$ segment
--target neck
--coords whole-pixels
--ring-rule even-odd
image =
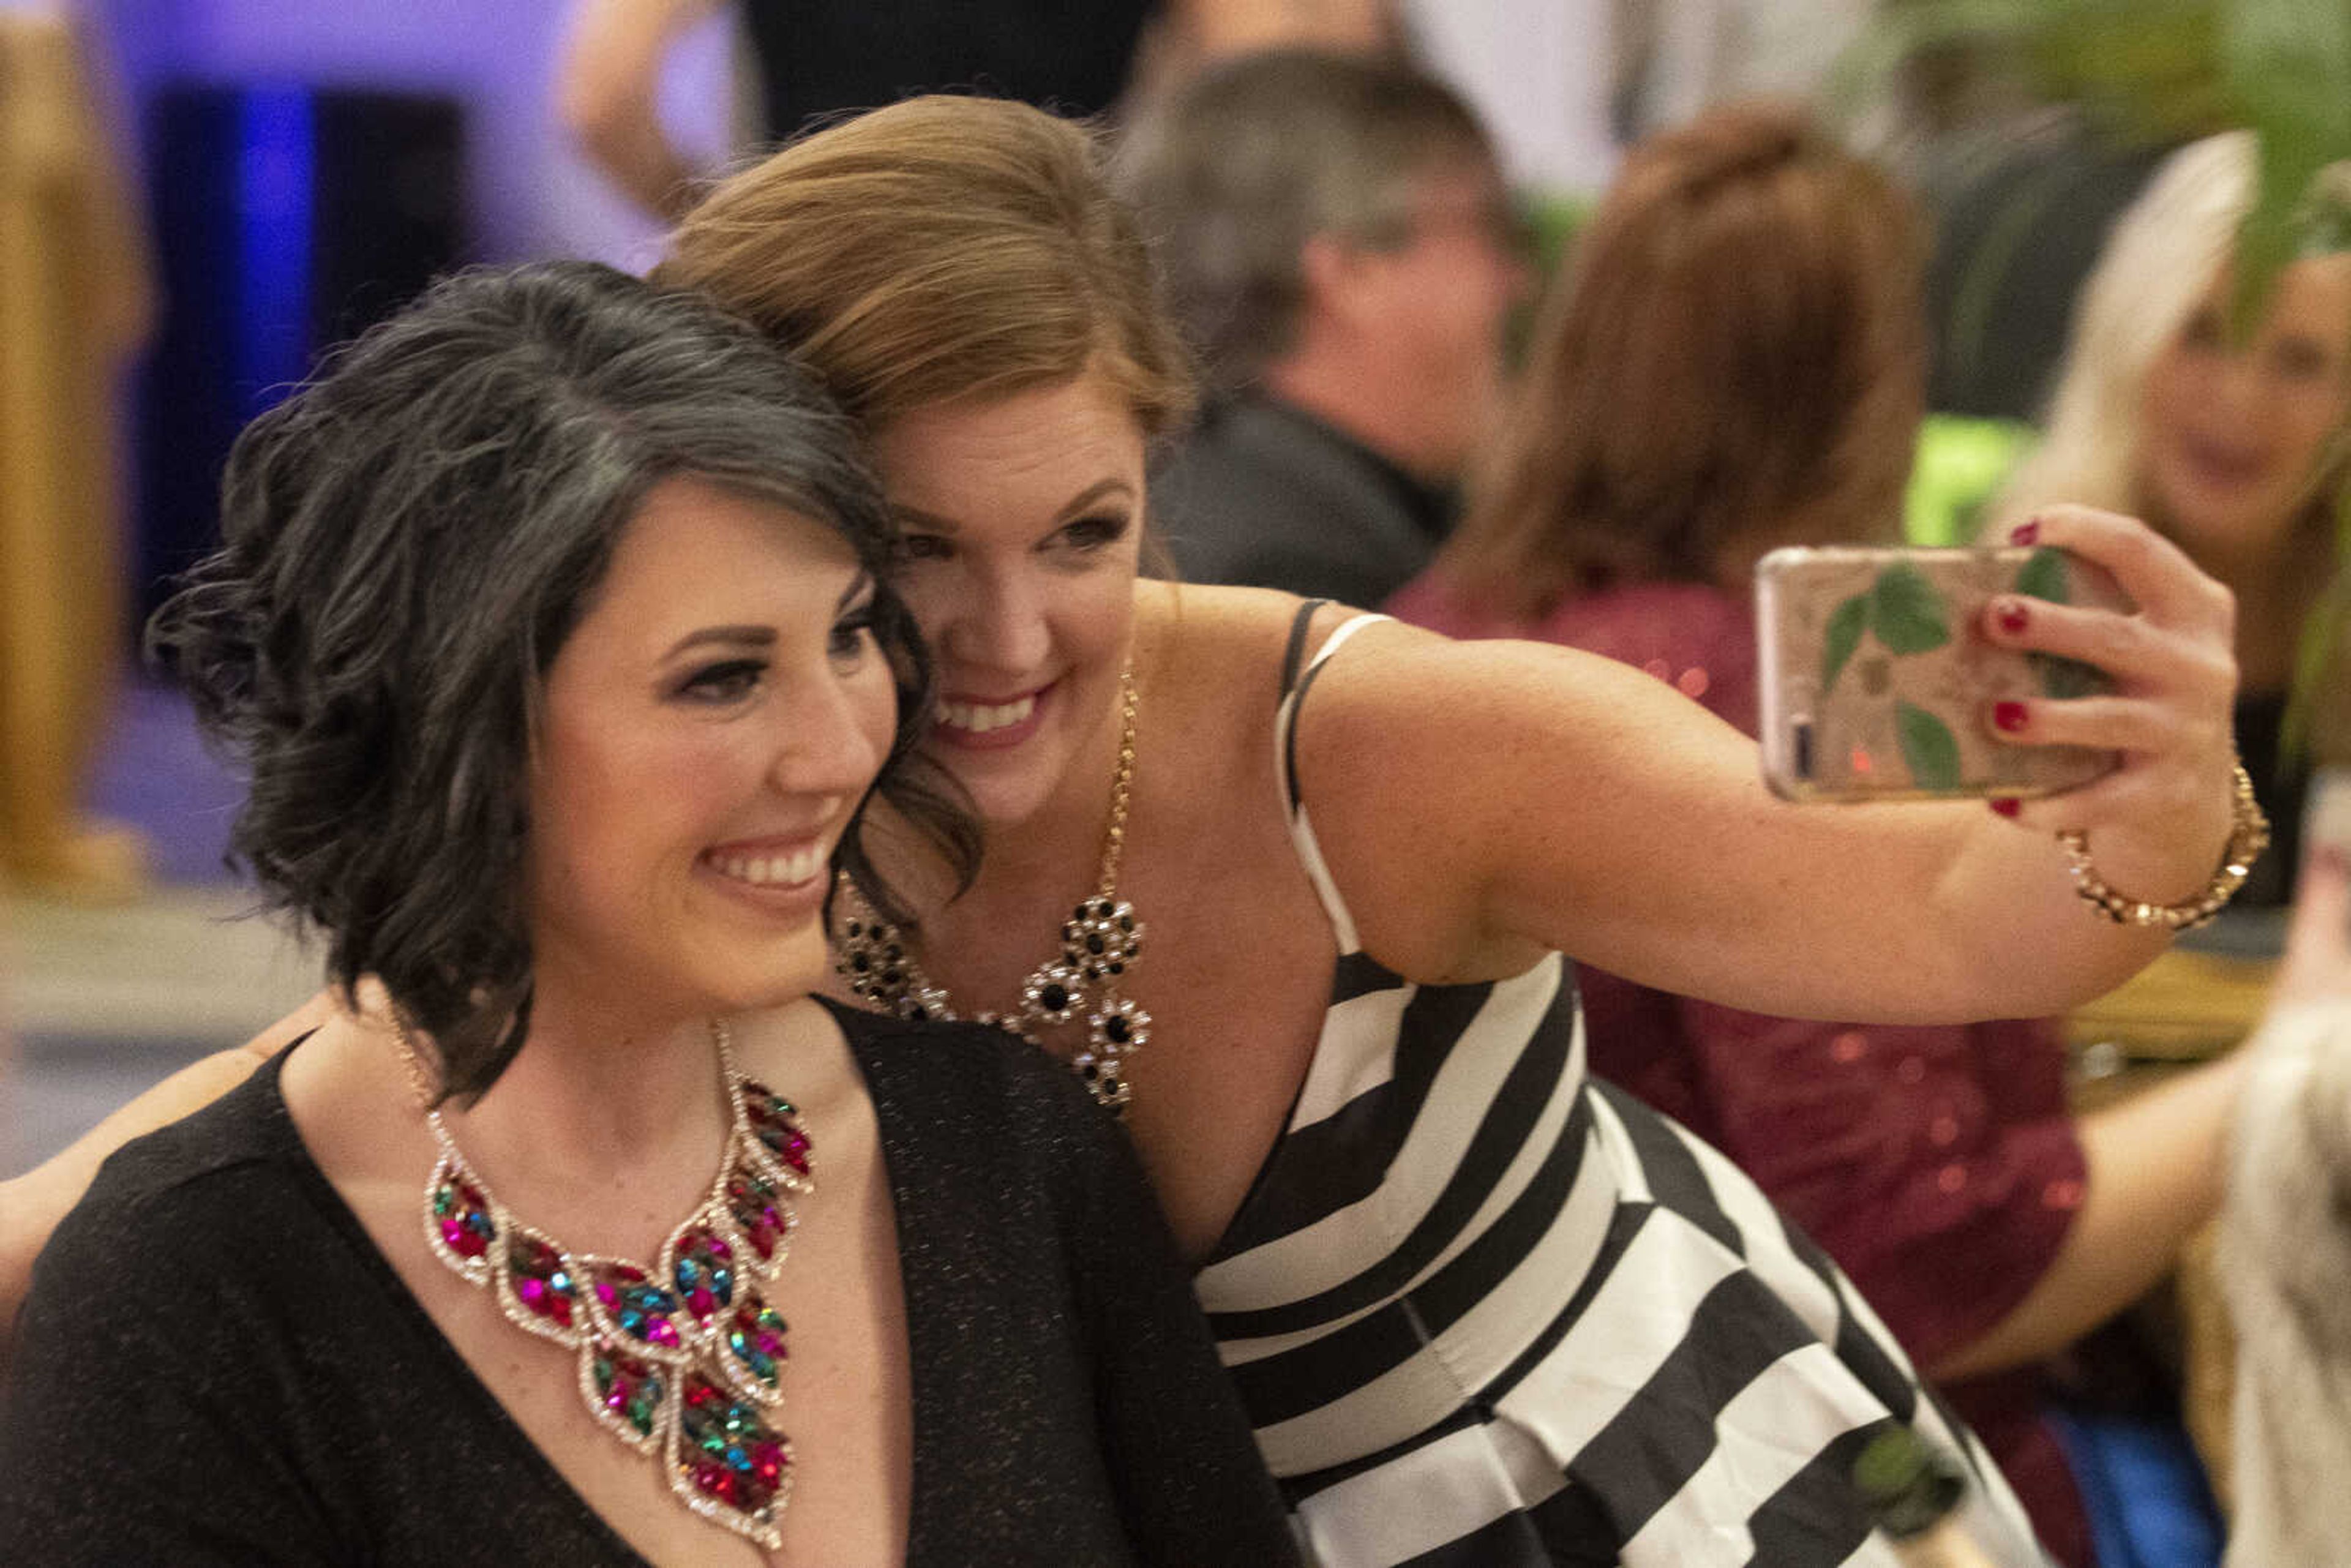
[[[569,1180],[583,1170],[608,1178],[614,1172],[650,1166],[706,1181],[728,1117],[708,1017],[650,1014],[601,1003],[556,979],[541,967],[527,1040],[496,1083],[472,1106],[443,1112],[453,1134],[496,1181]]]
[[[1458,455],[1447,452],[1416,415],[1411,395],[1398,395],[1393,376],[1337,350],[1300,351],[1265,370],[1263,385],[1276,397],[1334,427],[1428,486],[1444,486],[1458,477]]]

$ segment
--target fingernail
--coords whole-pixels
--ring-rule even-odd
[[[2009,599],[2003,601],[1997,612],[1997,622],[2004,632],[2012,635],[2022,634],[2029,624],[2030,613],[2021,599]]]
[[[2040,522],[2036,517],[2017,526],[2011,531],[2010,541],[2012,545],[2023,546],[2032,545],[2037,541],[2040,532]]]
[[[1995,727],[2002,731],[2012,733],[2022,730],[2027,724],[2028,711],[2025,703],[2011,700],[2003,700],[1994,704],[1992,716]]]
[[[2014,819],[2020,815],[2022,808],[2021,799],[2002,797],[1991,799],[1988,803],[1993,812],[2004,818]]]

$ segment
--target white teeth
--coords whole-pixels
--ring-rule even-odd
[[[810,882],[824,869],[825,856],[819,847],[810,847],[786,855],[762,856],[711,856],[711,864],[722,874],[756,886],[793,886]]]
[[[1034,712],[1036,698],[1032,694],[1008,704],[998,706],[967,704],[941,701],[936,706],[935,716],[941,725],[975,734],[1019,724]]]

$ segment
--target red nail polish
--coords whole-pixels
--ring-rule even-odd
[[[2031,615],[2022,600],[2009,600],[2003,601],[1997,612],[1997,622],[2002,631],[2011,635],[2020,635],[2027,629]]]
[[[2020,815],[2022,804],[2019,798],[1991,798],[1989,804],[1991,810],[1997,814],[2005,818],[2014,819]]]
[[[2024,729],[2028,719],[2028,711],[2025,703],[2011,700],[1994,703],[1992,716],[1995,727],[2005,732],[2014,733]]]
[[[2019,546],[2028,546],[2037,542],[2040,531],[2039,519],[2033,519],[2014,527],[2010,536],[2010,543]]]

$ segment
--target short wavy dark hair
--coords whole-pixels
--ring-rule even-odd
[[[606,572],[617,538],[657,483],[684,475],[832,524],[877,581],[876,631],[898,679],[899,733],[874,789],[925,832],[966,879],[977,857],[977,832],[946,780],[912,755],[930,706],[929,664],[912,620],[886,586],[895,528],[854,426],[808,375],[755,329],[702,298],[588,262],[460,273],[340,352],[315,380],[251,423],[235,445],[223,484],[223,548],[193,570],[148,625],[149,652],[187,686],[205,730],[248,769],[251,792],[233,831],[229,859],[248,865],[269,904],[325,937],[329,977],[349,995],[363,974],[379,977],[400,1013],[437,1042],[443,1094],[478,1096],[509,1062],[528,1029],[533,951],[523,909],[528,764],[543,677]],[[864,853],[861,814],[840,847],[839,861],[885,909],[896,907]]]

